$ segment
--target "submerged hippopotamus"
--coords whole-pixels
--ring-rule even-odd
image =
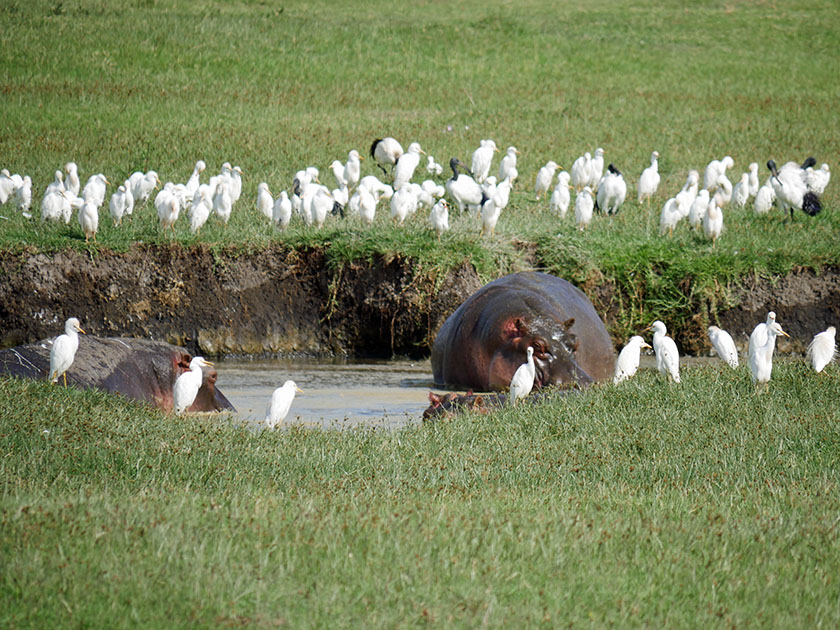
[[[72,365],[67,372],[67,382],[85,388],[94,388],[123,395],[130,398],[151,403],[162,410],[171,411],[173,407],[173,385],[178,376],[188,369],[192,357],[185,349],[162,342],[127,338],[103,338],[87,335],[82,337]],[[34,343],[0,351],[0,374],[46,380],[49,371],[51,340]],[[204,368],[203,383],[189,411],[209,411],[234,410],[233,406],[222,393],[215,388],[217,373],[213,368]]]
[[[610,377],[614,368],[615,354],[611,340],[601,319],[584,293],[565,280],[545,273],[521,272],[498,279],[486,285],[471,296],[444,322],[435,339],[431,359],[435,385],[471,388],[477,391],[507,390],[514,372],[526,359],[526,348],[533,346],[536,369],[535,387],[574,383],[583,385]]]

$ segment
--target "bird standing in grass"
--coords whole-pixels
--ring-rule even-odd
[[[500,182],[511,176],[511,180],[515,179],[514,173],[516,172],[516,168],[519,152],[514,146],[509,146],[506,151],[500,162],[497,180]]]
[[[465,165],[458,158],[454,157],[450,159],[450,167],[453,172],[453,177],[446,181],[446,190],[458,205],[460,214],[464,212],[465,207],[469,206],[477,208],[481,206],[486,199],[484,194],[479,184],[468,174],[459,172],[459,168],[469,172]]]
[[[663,322],[656,320],[649,328],[654,331],[653,340],[653,346],[656,358],[657,369],[676,383],[680,383],[679,366],[679,355],[675,341],[666,335],[666,327]]]
[[[597,197],[598,207],[608,215],[612,215],[618,212],[626,197],[627,191],[627,186],[622,174],[613,164],[609,164],[607,173],[601,178],[597,186]]]
[[[714,197],[708,203],[707,209],[702,221],[704,234],[706,238],[712,240],[714,248],[723,228],[723,211],[718,207]]]
[[[836,330],[834,326],[829,326],[826,330],[815,335],[807,350],[807,356],[812,366],[817,373],[821,372],[836,356],[836,349],[835,336]]]
[[[266,182],[261,182],[258,186],[258,190],[256,202],[257,210],[268,219],[272,219],[273,213],[274,200]]]
[[[430,212],[430,222],[437,235],[438,241],[440,241],[442,233],[449,230],[449,221],[448,204],[444,199],[440,199],[433,207]]]
[[[296,393],[304,393],[292,380],[287,380],[282,386],[275,389],[266,410],[266,414],[264,422],[268,429],[273,429],[281,425],[288,414]]]
[[[525,398],[532,390],[536,374],[536,368],[533,357],[534,349],[530,345],[527,349],[527,358],[526,362],[519,366],[512,377],[510,385],[510,398],[511,404],[515,406],[518,400]]]
[[[808,189],[805,178],[805,170],[798,165],[789,163],[778,169],[774,160],[768,160],[767,166],[772,175],[770,179],[771,185],[776,196],[776,202],[782,210],[789,209],[791,220],[794,215],[794,209],[799,209],[811,216],[815,216],[822,208],[818,195]]]
[[[287,227],[290,221],[292,213],[292,205],[288,195],[287,191],[283,190],[275,202],[273,208],[272,218],[275,224],[282,228]]]
[[[575,216],[576,224],[579,230],[584,231],[589,225],[593,217],[594,205],[594,199],[593,194],[589,186],[585,186],[577,195],[575,201]]]
[[[404,153],[403,148],[397,140],[391,137],[374,139],[370,149],[370,156],[374,159],[385,174],[387,175],[387,171],[385,170],[385,166],[389,166],[393,167]]]
[[[652,348],[641,336],[634,335],[627,343],[618,355],[615,366],[614,383],[615,385],[635,375],[638,369],[640,362],[641,349],[646,348]]]
[[[475,179],[479,183],[484,182],[488,177],[494,155],[498,150],[497,146],[494,140],[490,139],[480,140],[480,146],[473,152],[472,157],[471,170]]]
[[[716,326],[709,326],[708,333],[711,342],[715,350],[720,358],[733,368],[737,368],[739,364],[738,353],[734,342],[729,333]]]
[[[592,162],[592,158],[590,152],[585,152],[583,156],[578,157],[573,163],[570,170],[571,176],[571,184],[579,194],[583,187],[589,185]]]
[[[534,190],[536,195],[536,199],[539,200],[542,195],[546,195],[550,187],[556,171],[562,168],[557,163],[550,159],[544,166],[540,168],[536,177]]]
[[[558,213],[562,219],[566,216],[571,200],[570,191],[573,187],[569,184],[570,178],[570,174],[566,171],[561,171],[557,176],[557,181],[553,192],[551,196],[549,206],[551,210]]]
[[[420,155],[425,153],[418,142],[412,142],[409,146],[407,151],[398,159],[394,170],[394,174],[393,187],[395,191],[399,190],[404,183],[409,183],[420,161]]]
[[[73,363],[79,344],[79,340],[78,333],[85,334],[85,331],[81,328],[79,320],[74,317],[70,317],[65,324],[65,333],[57,337],[54,341],[50,351],[50,370],[49,379],[51,384],[55,384],[60,376],[63,376],[64,386],[67,387],[66,372]]]
[[[203,381],[203,367],[212,367],[212,363],[199,356],[192,358],[189,366],[189,370],[178,376],[173,387],[173,408],[176,415],[181,415],[193,404]]]
[[[788,336],[777,322],[775,312],[770,311],[766,321],[757,325],[750,336],[748,353],[750,370],[753,383],[758,387],[769,382],[772,371],[772,360],[776,339],[779,335]]]
[[[647,201],[649,206],[652,197],[656,194],[661,178],[658,171],[658,162],[659,154],[656,150],[651,153],[650,166],[644,169],[640,177],[637,188],[638,196],[638,203],[642,203],[643,199]]]
[[[78,218],[79,223],[85,237],[85,242],[88,243],[91,238],[96,242],[96,234],[98,230],[98,219],[99,221],[98,207],[93,200],[86,200],[79,209]]]
[[[65,166],[65,172],[68,174],[64,183],[64,188],[70,192],[75,196],[78,196],[81,189],[81,183],[78,174],[78,166],[73,162],[68,162]]]

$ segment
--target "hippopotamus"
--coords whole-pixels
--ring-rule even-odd
[[[67,382],[83,388],[94,388],[122,395],[132,399],[148,402],[165,411],[171,411],[173,407],[173,386],[178,376],[188,369],[192,357],[184,348],[152,340],[123,338],[106,338],[87,335],[81,337],[73,363],[67,372]],[[50,339],[32,344],[20,346],[0,351],[0,374],[46,380],[50,364]],[[234,410],[233,406],[215,386],[218,374],[211,368],[204,368],[203,383],[189,412]]]
[[[615,360],[615,351],[604,324],[586,295],[567,281],[552,275],[536,272],[520,272],[490,282],[468,298],[441,326],[434,343],[431,358],[434,381],[437,386],[463,387],[478,391],[507,390],[514,372],[526,359],[526,349],[533,346],[536,370],[535,387],[575,384],[580,386],[611,377]]]

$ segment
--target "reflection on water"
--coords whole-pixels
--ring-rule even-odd
[[[234,360],[214,361],[219,375],[217,386],[237,409],[236,418],[248,424],[263,420],[272,392],[290,378],[305,393],[296,395],[285,424],[327,428],[352,428],[358,426],[396,428],[419,423],[428,403],[428,391],[434,387],[430,361],[362,360],[293,358],[288,359]]]

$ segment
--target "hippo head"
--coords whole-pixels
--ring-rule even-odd
[[[583,385],[591,384],[593,380],[578,364],[575,355],[579,345],[579,340],[572,330],[575,321],[573,317],[563,321],[541,317],[537,317],[529,322],[517,317],[513,322],[517,335],[514,344],[522,353],[523,357],[528,346],[534,347],[534,359],[536,370],[535,386],[540,387],[551,385],[566,385],[572,383]]]

